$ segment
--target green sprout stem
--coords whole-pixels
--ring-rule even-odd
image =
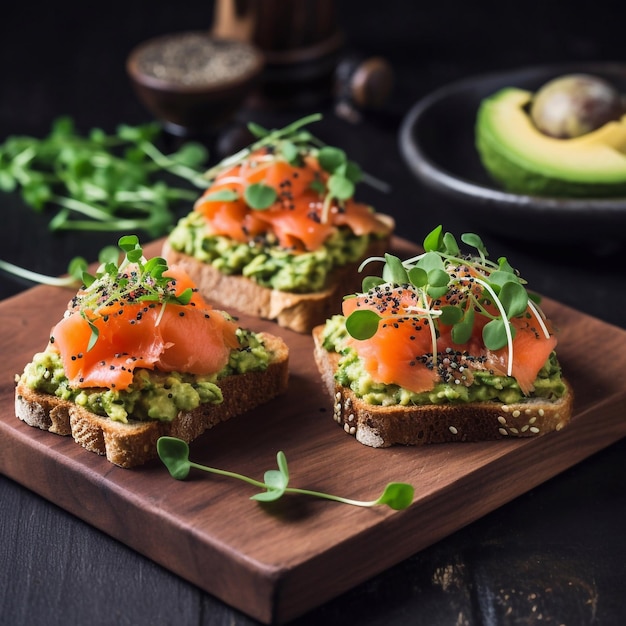
[[[386,505],[395,510],[401,510],[410,506],[413,501],[414,489],[411,485],[404,483],[389,483],[377,499],[368,501],[356,500],[313,490],[293,487],[288,487],[289,473],[286,457],[282,451],[277,453],[277,461],[278,469],[265,472],[265,481],[260,481],[238,473],[207,466],[193,462],[189,458],[189,445],[184,441],[175,437],[164,436],[157,440],[157,453],[172,477],[178,480],[184,480],[188,476],[190,469],[197,469],[205,472],[239,480],[265,491],[252,495],[253,500],[268,502],[277,500],[287,493],[292,494],[306,495],[359,507],[371,507],[379,505]]]
[[[141,141],[138,145],[154,162],[157,166],[191,182],[198,187],[207,187],[207,182],[205,176],[194,169],[179,163],[175,162],[162,153],[155,145],[147,141]]]
[[[112,218],[111,214],[104,210],[76,199],[57,195],[51,197],[52,201],[70,210],[84,215],[98,221],[108,221]]]
[[[288,137],[304,126],[322,119],[322,114],[311,114],[296,121],[280,129],[272,130],[250,145],[227,157],[204,174],[205,178],[211,179],[215,177],[216,173],[224,169],[232,167],[239,164],[243,161],[252,153],[266,146],[272,145],[284,137]],[[315,138],[309,137],[310,142]],[[253,125],[250,129],[254,129]]]
[[[293,487],[285,487],[284,493],[298,494],[310,496],[360,507],[372,507],[379,503],[378,499],[369,501],[363,501],[343,497],[312,490]],[[205,472],[236,479],[261,489],[272,490],[273,486],[266,483],[235,472],[207,466],[190,461],[188,466]]]
[[[245,482],[253,486],[263,489],[270,488],[267,484],[261,481],[256,480],[250,477],[234,472],[211,467],[203,465],[190,461],[189,462],[189,467],[197,469],[205,472],[232,478]]]
[[[529,299],[528,304],[541,328],[544,335],[547,339],[550,335],[550,334],[544,320],[544,317],[540,309]]]
[[[117,218],[114,220],[101,221],[81,220],[72,220],[71,222],[63,221],[53,224],[53,230],[91,231],[96,232],[106,232],[133,231],[139,229],[144,229],[149,230],[153,221],[151,218],[141,219],[123,219]]]
[[[0,259],[0,269],[8,273],[27,280],[41,284],[52,286],[65,287],[71,287],[76,286],[77,281],[73,276],[61,277],[52,277],[17,266],[9,262]]]
[[[513,339],[506,311],[497,295],[489,284],[482,280],[474,277],[474,281],[482,286],[491,296],[493,301],[498,309],[501,317],[505,322],[505,330],[507,342],[508,354],[507,375],[512,376],[513,354]],[[459,277],[459,282],[469,282],[468,278]]]
[[[312,490],[288,487],[284,491],[294,494],[301,494],[337,502],[354,506],[362,507],[366,508],[375,506],[379,503],[379,499],[368,501],[357,500],[334,495]]]

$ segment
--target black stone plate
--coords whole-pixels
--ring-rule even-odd
[[[481,228],[516,239],[557,243],[578,243],[592,240],[626,242],[626,197],[606,199],[568,199],[531,196],[506,192],[488,176],[482,165],[475,147],[474,129],[477,111],[481,100],[508,85],[534,91],[550,79],[568,73],[589,73],[607,79],[622,92],[626,94],[626,65],[613,62],[524,68],[512,72],[488,74],[468,78],[443,87],[416,103],[405,116],[399,134],[400,149],[407,164],[418,180],[446,196],[455,211],[471,212],[471,221]]]

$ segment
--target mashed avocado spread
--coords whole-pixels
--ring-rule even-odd
[[[250,243],[241,243],[226,237],[207,234],[203,216],[196,211],[181,219],[170,235],[168,240],[173,249],[210,264],[226,274],[242,274],[262,286],[286,292],[307,293],[319,291],[324,288],[329,274],[332,270],[363,257],[370,242],[370,235],[355,236],[349,228],[338,228],[319,249],[311,252],[295,253],[273,244],[270,240],[254,241]]]
[[[24,381],[31,388],[75,403],[101,416],[107,416],[113,420],[126,423],[131,415],[133,420],[151,420],[172,421],[181,410],[189,411],[205,403],[219,404],[224,400],[218,381],[226,376],[267,369],[271,355],[255,334],[243,329],[237,329],[240,348],[231,351],[229,362],[220,372],[206,376],[142,369],[136,369],[131,387],[123,391],[107,389],[82,389],[70,387],[60,356],[56,351],[49,350],[35,355],[32,362],[25,367]]]
[[[375,382],[365,370],[362,363],[355,350],[345,346],[347,335],[344,316],[337,315],[326,322],[323,338],[323,345],[326,350],[341,353],[341,357],[335,378],[340,385],[348,387],[359,397],[369,404],[386,406],[399,405],[403,406],[451,403],[463,403],[487,401],[498,401],[508,404],[522,402],[529,397],[523,394],[515,378],[495,375],[487,371],[474,371],[472,385],[440,383],[428,392],[416,393],[395,385]],[[534,385],[533,397],[551,399],[561,397],[566,389],[561,377],[561,370],[554,351],[539,373]]]

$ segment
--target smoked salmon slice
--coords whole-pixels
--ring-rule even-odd
[[[424,310],[415,292],[404,287],[386,285],[344,300],[342,310],[346,317],[358,309],[368,309],[376,312],[380,317],[377,331],[368,339],[349,338],[348,343],[361,358],[365,369],[375,381],[387,384],[395,384],[416,393],[432,390],[437,382],[459,377],[457,367],[460,358],[466,371],[462,378],[468,385],[472,381],[472,370],[490,371],[497,375],[506,376],[509,369],[509,351],[507,347],[492,351],[485,347],[482,337],[483,328],[492,318],[476,312],[471,336],[465,343],[455,343],[452,337],[452,327],[440,323],[436,324],[436,345],[438,360],[434,363],[431,325],[436,316],[416,312]],[[513,330],[511,375],[516,379],[523,394],[530,395],[538,374],[557,345],[557,338],[551,333],[547,336],[542,330],[535,309],[529,306],[524,314],[511,318]],[[448,354],[456,355],[457,364],[447,371]]]
[[[274,238],[279,246],[297,252],[318,250],[337,227],[347,227],[357,236],[372,234],[388,234],[391,229],[390,223],[374,212],[368,205],[348,199],[340,202],[335,199],[329,204],[325,196],[325,187],[330,175],[323,170],[315,157],[309,154],[297,164],[291,164],[265,148],[252,153],[241,163],[218,174],[211,185],[196,202],[194,208],[204,216],[209,234],[226,236],[236,241],[245,242],[260,236]],[[275,199],[270,205],[261,209],[252,208],[244,199],[245,190],[253,185],[262,185],[274,189]]]
[[[213,374],[222,369],[228,362],[230,351],[238,346],[237,324],[207,303],[195,289],[189,303],[184,305],[173,302],[165,303],[133,300],[133,294],[98,309],[97,314],[92,311],[69,308],[66,315],[51,331],[50,347],[59,352],[71,386],[80,388],[93,387],[125,390],[132,384],[135,368],[158,369],[165,372],[173,371],[201,375]],[[174,266],[164,273],[178,296],[188,288],[196,289],[194,283],[182,269]],[[90,346],[95,327],[98,340]]]

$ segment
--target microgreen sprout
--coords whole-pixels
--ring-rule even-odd
[[[101,311],[112,305],[121,301],[154,303],[162,305],[161,316],[167,303],[188,304],[194,293],[190,287],[177,295],[171,279],[163,275],[169,269],[166,260],[160,257],[153,257],[148,260],[144,257],[143,250],[136,235],[125,235],[118,240],[118,247],[125,255],[119,263],[120,252],[110,247],[103,249],[100,256],[101,263],[95,275],[85,271],[81,274],[84,286],[74,298],[73,305],[88,323],[91,330],[91,335],[87,349],[91,349],[98,339],[98,328],[95,323]]]
[[[256,480],[245,475],[192,462],[189,458],[189,446],[185,441],[174,437],[160,437],[157,442],[158,455],[167,468],[171,476],[178,480],[185,480],[192,468],[207,472],[240,480],[264,491],[251,495],[251,499],[261,502],[269,502],[278,500],[286,494],[295,494],[306,495],[360,507],[371,507],[379,505],[386,505],[395,510],[406,509],[413,503],[414,489],[410,484],[394,482],[387,485],[380,496],[376,500],[364,501],[351,499],[311,490],[298,488],[289,486],[289,471],[285,454],[281,450],[277,454],[277,469],[270,469],[265,472],[263,481]]]
[[[385,285],[406,290],[414,296],[412,305],[407,306],[397,313],[397,317],[428,318],[432,344],[433,364],[437,363],[437,341],[439,324],[450,326],[452,339],[456,344],[464,344],[472,337],[477,312],[489,319],[482,329],[482,339],[489,350],[497,350],[506,346],[509,352],[508,375],[512,373],[513,339],[515,335],[515,327],[510,320],[527,314],[529,306],[535,316],[544,335],[550,337],[540,310],[531,300],[524,286],[525,282],[503,256],[496,263],[488,259],[487,249],[479,236],[472,233],[463,234],[460,240],[475,252],[463,255],[455,238],[451,233],[444,233],[440,225],[425,237],[422,254],[403,261],[391,254],[367,259],[361,266],[361,270],[372,261],[383,261],[382,278],[370,275],[364,279],[362,290],[366,293]],[[356,309],[346,319],[346,329],[350,335],[359,340],[369,339],[377,332],[382,316],[370,309]]]
[[[281,129],[269,130],[255,123],[249,123],[248,128],[256,139],[251,145],[228,157],[207,171],[205,175],[209,180],[213,180],[220,174],[242,163],[254,153],[265,149],[269,160],[281,159],[294,166],[302,165],[306,156],[311,155],[317,158],[322,169],[328,176],[325,184],[320,178],[313,181],[311,187],[323,197],[323,206],[320,217],[323,223],[328,222],[333,202],[342,202],[354,196],[355,188],[358,182],[363,181],[381,190],[387,190],[386,185],[363,172],[358,164],[348,159],[344,150],[326,145],[307,131],[304,127],[323,118],[320,114],[313,114],[300,119]],[[248,186],[243,193],[243,198],[250,208],[257,210],[265,210],[272,206],[278,198],[277,191],[272,187],[259,182]],[[221,190],[206,196],[204,200],[237,200],[240,194],[232,190]]]
[[[138,126],[120,125],[112,135],[94,128],[85,136],[78,133],[71,118],[63,117],[54,121],[49,135],[41,139],[27,136],[9,136],[0,147],[0,190],[7,192],[19,191],[25,203],[38,212],[54,207],[58,210],[48,226],[52,230],[95,231],[132,231],[140,229],[155,237],[166,233],[174,221],[173,204],[179,201],[193,202],[198,197],[195,189],[165,183],[163,175],[173,176],[197,188],[205,188],[209,185],[203,175],[207,152],[200,144],[188,142],[167,156],[155,144],[161,128],[155,123]]]
[[[59,277],[45,275],[41,273],[32,271],[0,259],[0,269],[15,276],[34,282],[41,284],[58,287],[75,287],[79,285],[82,280],[82,275],[87,267],[87,261],[81,257],[76,257],[70,261],[68,268],[68,275]]]

